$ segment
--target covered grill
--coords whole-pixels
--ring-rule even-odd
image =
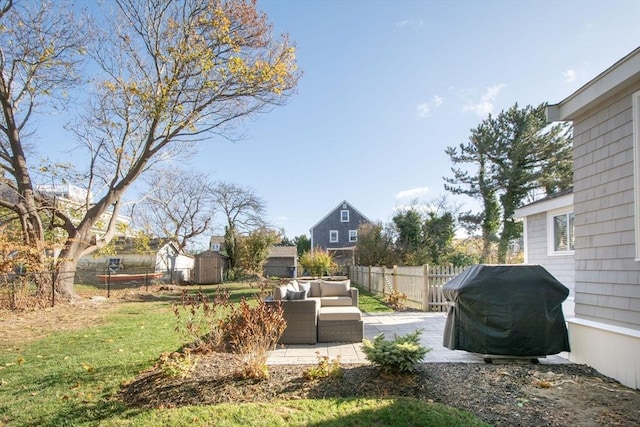
[[[453,350],[457,349],[481,354],[523,357],[534,357],[555,354],[569,350],[568,334],[562,309],[562,304],[569,294],[569,289],[563,285],[545,269],[538,265],[473,265],[443,286],[443,296],[452,303],[449,308],[443,336],[443,346]]]

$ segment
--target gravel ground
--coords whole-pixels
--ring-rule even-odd
[[[543,365],[519,362],[505,362],[489,364],[437,363],[421,364],[414,374],[400,376],[384,374],[371,365],[343,365],[343,377],[304,380],[304,372],[310,366],[298,365],[269,365],[269,379],[260,381],[239,378],[230,367],[234,366],[230,354],[216,353],[200,357],[195,369],[189,377],[184,379],[170,379],[163,377],[157,369],[146,371],[122,388],[120,398],[132,406],[154,408],[225,403],[266,402],[278,400],[331,398],[404,396],[441,403],[472,412],[482,420],[497,426],[625,426],[640,425],[640,391],[627,388],[584,365]]]

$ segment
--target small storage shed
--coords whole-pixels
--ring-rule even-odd
[[[217,284],[223,282],[224,272],[226,268],[228,259],[229,258],[217,251],[206,251],[199,254],[195,257],[194,270],[194,283],[199,284]]]
[[[272,246],[270,249],[269,256],[266,261],[264,268],[264,277],[297,277],[297,246]]]
[[[555,354],[569,350],[568,334],[562,309],[562,304],[569,294],[569,290],[540,265],[475,265],[468,268],[443,286],[443,295],[451,304],[449,308],[443,338],[443,346],[453,350],[461,350],[488,355],[497,355],[523,357],[534,357]]]

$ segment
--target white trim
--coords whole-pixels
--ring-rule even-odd
[[[636,91],[632,96],[632,125],[633,139],[634,161],[634,201],[635,223],[635,261],[640,261],[640,169],[640,91]]]
[[[572,120],[591,105],[597,102],[617,89],[621,88],[636,76],[640,74],[640,48],[638,48],[620,60],[576,91],[558,104],[547,106],[547,120],[550,122]]]
[[[566,195],[539,202],[535,202],[515,210],[514,215],[515,218],[524,218],[528,216],[562,208],[573,206],[573,193],[571,193]]]
[[[349,242],[357,242],[358,238],[358,230],[349,230]]]
[[[350,220],[350,214],[349,209],[341,209],[340,212],[340,221],[343,223],[348,223]],[[343,213],[346,213],[346,220],[343,216]]]
[[[636,338],[640,338],[640,331],[629,328],[598,322],[579,318],[575,317],[566,320],[567,322],[584,326],[605,331],[617,334],[631,337]]]
[[[339,231],[337,230],[330,230],[329,233],[329,243],[338,243],[339,241]],[[335,239],[333,239],[333,236],[335,232]]]
[[[547,211],[547,255],[551,257],[564,256],[574,256],[575,248],[571,250],[559,251],[555,251],[555,229],[554,218],[558,216],[566,215],[573,212],[573,206],[569,206],[561,209],[557,209],[552,211]],[[575,229],[570,231],[573,233]],[[567,228],[569,225],[567,222]],[[569,234],[567,237],[569,238]],[[575,222],[575,215],[574,220]]]
[[[529,264],[528,257],[528,219],[526,216],[522,219],[523,225],[523,230],[524,258],[524,264]]]

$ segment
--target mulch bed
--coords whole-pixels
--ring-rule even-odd
[[[413,375],[389,375],[370,365],[343,365],[343,376],[339,378],[331,377],[307,381],[303,375],[310,365],[269,365],[269,378],[265,380],[242,379],[237,375],[233,356],[221,352],[201,356],[193,372],[186,378],[167,378],[157,369],[151,369],[122,387],[120,398],[130,406],[149,408],[166,408],[190,405],[254,402],[271,402],[277,400],[338,398],[385,398],[400,396],[441,403],[472,412],[481,419],[496,426],[597,426],[619,426],[640,425],[640,391],[627,388],[586,366],[574,364],[553,365],[535,364],[509,361],[492,364],[439,363],[421,364]]]

